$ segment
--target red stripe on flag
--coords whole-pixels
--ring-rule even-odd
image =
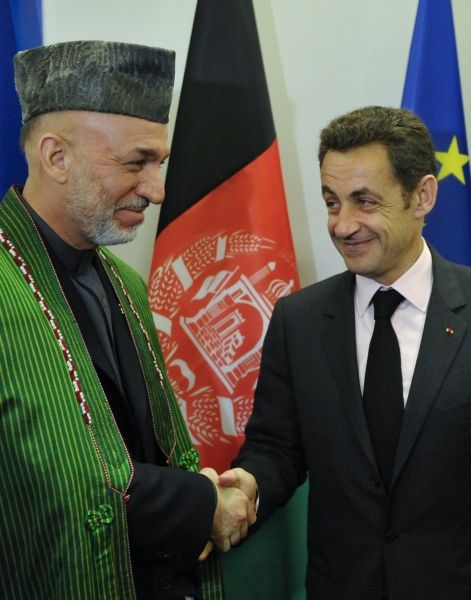
[[[195,204],[165,228],[156,240],[149,284],[149,296],[171,381],[186,419],[195,446],[201,454],[202,466],[209,465],[220,471],[226,469],[243,439],[243,432],[252,408],[253,393],[258,375],[262,344],[274,304],[279,297],[286,295],[299,287],[281,174],[277,141],[265,152]]]

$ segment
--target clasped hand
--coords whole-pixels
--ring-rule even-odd
[[[251,474],[240,468],[230,469],[219,476],[213,468],[204,468],[199,472],[212,480],[217,492],[217,504],[214,516],[210,540],[200,558],[201,561],[210,553],[213,543],[222,551],[227,551],[247,536],[249,527],[256,522],[256,505],[257,487],[255,479]]]

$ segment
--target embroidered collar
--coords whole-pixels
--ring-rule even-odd
[[[57,321],[42,295],[33,278],[26,263],[10,240],[7,234],[0,228],[0,242],[6,249],[12,257],[30,288],[39,305],[46,317],[53,331],[55,337],[66,363],[77,401],[79,405],[86,424],[90,425],[92,421],[89,408],[84,395],[78,375],[77,369],[65,339],[60,329]]]

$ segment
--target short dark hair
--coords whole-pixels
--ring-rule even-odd
[[[414,113],[404,109],[376,106],[369,106],[352,111],[333,120],[321,131],[318,158],[321,166],[328,150],[344,151],[371,143],[382,143],[387,149],[393,173],[406,193],[411,193],[422,177],[428,174],[436,175],[436,164],[433,143],[430,133],[420,118]]]
[[[41,115],[32,118],[25,123],[23,125],[20,132],[20,138],[19,136],[20,145],[24,153],[26,143],[31,135],[33,130],[35,129],[41,119]]]

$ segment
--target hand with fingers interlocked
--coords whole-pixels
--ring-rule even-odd
[[[222,551],[226,552],[247,536],[249,527],[256,522],[256,510],[255,506],[256,496],[255,478],[241,469],[232,469],[219,476],[213,468],[203,468],[200,473],[208,477],[214,483],[217,494],[217,502],[211,534],[211,542]],[[206,552],[205,557],[210,553]]]

